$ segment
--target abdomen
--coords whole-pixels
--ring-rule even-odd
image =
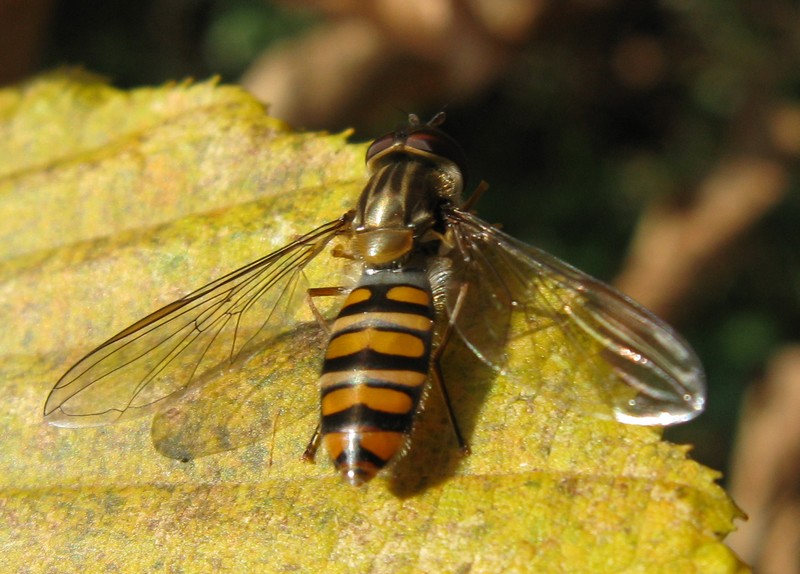
[[[430,285],[423,271],[381,271],[364,274],[348,296],[342,309],[333,325],[320,380],[323,441],[336,467],[351,484],[358,485],[369,480],[402,449],[412,425],[428,375],[434,323],[434,310]]]

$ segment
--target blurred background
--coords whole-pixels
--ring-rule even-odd
[[[355,139],[369,140],[396,127],[410,110],[425,118],[444,108],[448,112],[447,130],[462,143],[470,161],[471,188],[483,179],[492,185],[478,206],[484,219],[502,223],[505,230],[615,284],[676,326],[696,348],[707,369],[710,391],[708,410],[699,420],[667,431],[668,440],[695,444],[693,458],[726,474],[722,481],[752,519],[729,539],[734,549],[763,572],[797,573],[800,560],[800,207],[796,166],[800,151],[800,5],[794,0],[375,0],[371,2],[317,0],[270,2],[263,0],[106,0],[0,0],[0,83],[8,86],[42,70],[78,64],[123,88],[218,75],[226,82],[241,83],[270,107],[270,113],[304,130],[357,128]]]

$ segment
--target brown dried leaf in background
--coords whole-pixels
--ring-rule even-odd
[[[728,541],[731,547],[764,574],[798,574],[800,570],[800,463],[800,346],[783,348],[773,357],[763,381],[752,389],[748,396],[738,432],[731,477],[731,489],[738,502],[749,516],[749,520],[741,525]]]
[[[485,89],[500,78],[537,21],[544,2],[512,2],[449,0],[438,2],[423,0],[384,0],[366,3],[332,3],[322,0],[303,3],[328,14],[328,21],[307,35],[287,41],[263,54],[242,77],[242,84],[262,101],[269,102],[275,115],[297,125],[313,127],[328,126],[361,120],[385,111],[385,106],[413,100],[418,106],[462,101]]]

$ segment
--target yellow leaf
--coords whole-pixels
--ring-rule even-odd
[[[364,181],[363,146],[346,144],[346,135],[296,133],[272,118],[242,90],[209,82],[121,92],[86,74],[60,71],[0,92],[0,320],[0,375],[4,396],[0,418],[4,446],[0,455],[0,564],[2,571],[90,571],[513,572],[729,573],[748,570],[722,543],[739,511],[715,481],[718,474],[687,459],[687,449],[660,441],[660,430],[627,426],[588,414],[594,400],[592,373],[567,353],[557,333],[511,344],[508,374],[499,377],[461,347],[447,349],[445,371],[458,416],[473,451],[469,458],[459,456],[437,392],[431,392],[405,455],[386,473],[360,490],[343,483],[321,453],[315,466],[299,460],[316,423],[316,373],[313,366],[292,362],[292,348],[270,349],[296,370],[296,378],[284,391],[293,401],[268,419],[260,442],[183,464],[153,451],[148,420],[75,431],[45,426],[40,418],[47,393],[66,368],[95,345],[157,307],[280,246],[351,208]],[[213,394],[221,409],[238,397]]]

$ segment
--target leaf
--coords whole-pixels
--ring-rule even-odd
[[[278,412],[260,443],[183,464],[158,455],[151,446],[148,420],[78,431],[48,427],[40,421],[43,401],[60,374],[86,351],[156,307],[270,251],[351,207],[364,181],[363,146],[346,144],[346,135],[299,134],[265,115],[261,106],[240,89],[209,82],[121,92],[88,75],[69,71],[46,75],[0,92],[0,216],[3,220],[0,272],[0,376],[4,394],[0,422],[5,443],[0,460],[0,542],[2,571],[143,571],[508,572],[744,572],[748,569],[720,542],[741,514],[715,481],[719,474],[687,459],[687,448],[661,442],[659,430],[624,425],[586,414],[594,397],[590,371],[568,353],[556,333],[513,343],[508,375],[496,376],[461,347],[448,348],[444,366],[455,408],[473,454],[459,457],[437,392],[431,392],[405,456],[391,470],[360,490],[342,483],[322,454],[314,466],[299,459],[315,425],[316,371],[299,363],[293,389],[300,413]]]

